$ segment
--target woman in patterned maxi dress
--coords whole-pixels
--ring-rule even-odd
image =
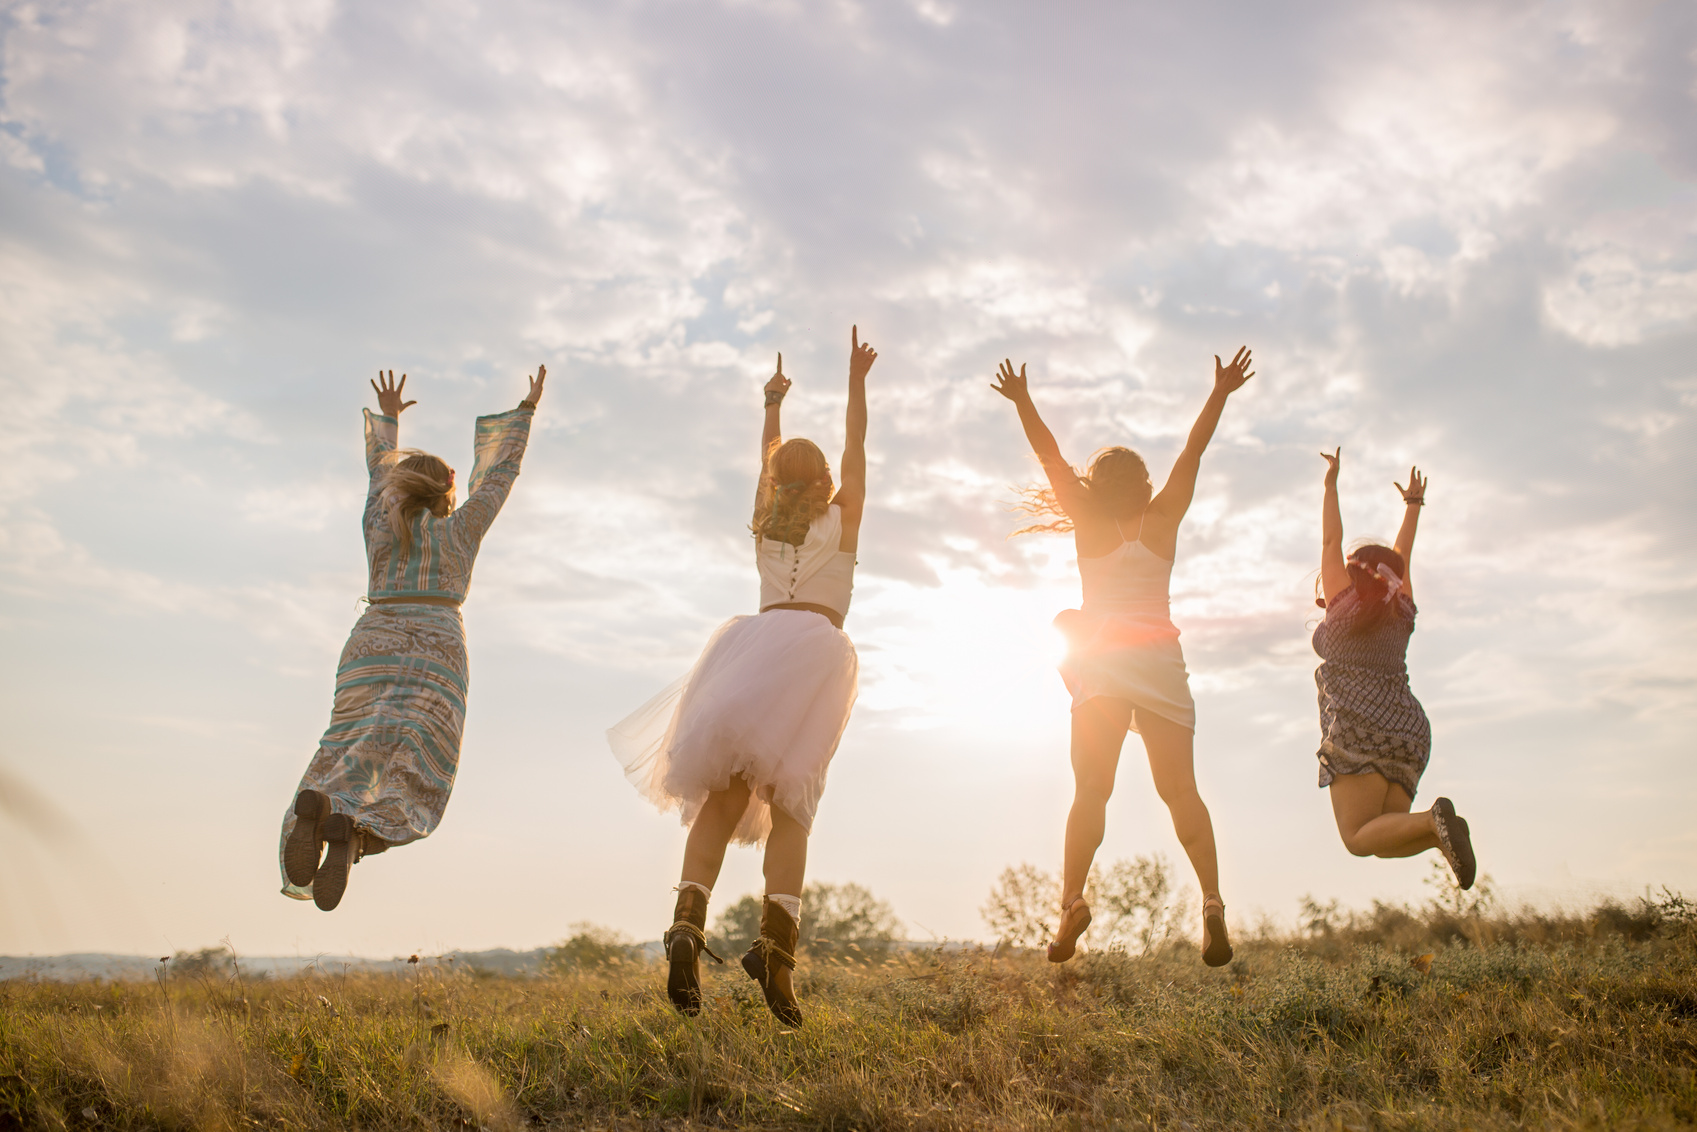
[[[1428,718],[1409,688],[1405,657],[1416,614],[1409,565],[1427,480],[1413,467],[1408,488],[1396,484],[1406,508],[1394,548],[1365,543],[1345,557],[1337,485],[1342,449],[1326,458],[1321,583],[1326,614],[1313,636],[1313,646],[1323,661],[1316,672],[1322,735],[1319,751],[1319,787],[1330,787],[1335,818],[1344,844],[1355,856],[1406,857],[1439,847],[1463,890],[1475,882],[1476,862],[1467,822],[1458,816],[1450,799],[1440,796],[1427,812],[1410,813],[1412,801],[1428,761],[1431,742]]]
[[[378,377],[379,414],[365,410],[365,443],[370,482],[363,518],[369,573],[369,605],[356,623],[339,660],[331,721],[283,819],[280,848],[285,894],[331,911],[341,900],[351,867],[361,857],[427,837],[440,822],[457,771],[469,678],[461,609],[480,544],[518,477],[546,370],[541,366],[526,397],[515,410],[476,419],[473,468],[464,505],[453,509],[454,471],[436,456],[398,449],[398,417],[413,402],[401,400],[406,378]]]

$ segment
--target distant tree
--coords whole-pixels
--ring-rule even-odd
[[[759,896],[749,893],[726,907],[715,923],[711,943],[715,951],[728,958],[744,952],[758,936],[762,902]]]
[[[1174,894],[1167,861],[1161,854],[1112,862],[1106,869],[1093,870],[1089,885],[1093,918],[1090,930],[1093,942],[1105,943],[1119,938],[1145,956],[1162,946],[1177,932],[1182,933],[1190,905],[1187,893]]]
[[[902,931],[892,907],[859,884],[813,883],[803,889],[799,949],[805,953],[867,961],[882,960]],[[727,906],[715,923],[712,938],[714,948],[728,955],[741,953],[758,937],[762,900],[752,893]]]
[[[641,961],[641,952],[626,936],[611,929],[590,923],[572,924],[573,935],[550,950],[543,963],[545,969],[557,973],[591,970]]]
[[[179,951],[170,959],[170,972],[175,977],[194,977],[223,978],[232,975],[235,970],[235,957],[228,947],[220,946],[191,951]]]
[[[1054,876],[1027,863],[1005,869],[981,910],[981,916],[1003,945],[1028,948],[1043,946],[1052,936],[1058,917],[1059,883]]]
[[[900,935],[901,925],[889,904],[877,898],[864,886],[853,883],[840,884],[816,883],[807,885],[802,895],[801,938],[805,948],[818,954],[871,962],[887,957],[892,944]]]

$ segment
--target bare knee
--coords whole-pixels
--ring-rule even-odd
[[[1375,851],[1366,845],[1363,839],[1359,836],[1359,831],[1347,832],[1340,831],[1340,836],[1348,852],[1357,857],[1369,857],[1375,855]]]
[[[1075,784],[1074,806],[1089,809],[1104,809],[1112,794],[1115,783],[1114,776],[1082,775],[1077,777]]]

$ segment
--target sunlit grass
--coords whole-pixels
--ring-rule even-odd
[[[808,1021],[794,1031],[777,1023],[735,966],[709,969],[709,1006],[699,1019],[681,1019],[664,1001],[660,968],[636,962],[539,979],[482,978],[421,964],[413,977],[320,975],[276,981],[175,977],[156,984],[0,984],[0,1127],[455,1128],[704,1126],[967,1127],[1662,1128],[1697,1121],[1697,935],[1688,923],[1641,923],[1600,914],[1543,925],[1483,924],[1474,942],[1434,943],[1419,923],[1397,921],[1389,947],[1362,920],[1286,939],[1244,940],[1231,967],[1210,972],[1186,943],[1144,958],[1101,952],[1056,969],[1032,954],[904,952],[877,966],[804,959],[797,978]]]

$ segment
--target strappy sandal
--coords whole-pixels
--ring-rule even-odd
[[[298,794],[293,806],[296,822],[283,848],[283,863],[286,876],[292,885],[303,887],[313,884],[321,859],[325,842],[321,829],[322,823],[332,814],[330,798],[317,790],[302,790]]]
[[[762,988],[768,1007],[779,1020],[788,1025],[799,1026],[804,1019],[792,993],[787,993],[777,985],[777,971],[793,972],[796,965],[794,954],[798,944],[799,925],[782,906],[763,897],[759,938],[755,940],[741,962],[745,970]]]
[[[1467,823],[1457,815],[1452,801],[1446,797],[1438,797],[1431,811],[1440,849],[1462,890],[1470,890],[1476,879],[1477,863]]]
[[[1088,927],[1092,919],[1091,911],[1081,894],[1063,906],[1061,920],[1054,942],[1047,946],[1047,960],[1052,963],[1062,963],[1072,958],[1076,952],[1076,942]],[[1080,909],[1081,913],[1075,914],[1074,909]]]
[[[1223,915],[1225,906],[1218,894],[1211,894],[1204,898],[1203,912],[1204,920],[1203,960],[1208,967],[1221,967],[1230,962],[1234,953],[1229,941]]]
[[[662,938],[669,965],[667,988],[668,997],[676,1009],[688,1016],[698,1015],[702,1007],[699,955],[704,953],[721,964],[723,960],[707,946],[705,930],[708,896],[697,888],[680,886],[674,912],[674,923]]]

